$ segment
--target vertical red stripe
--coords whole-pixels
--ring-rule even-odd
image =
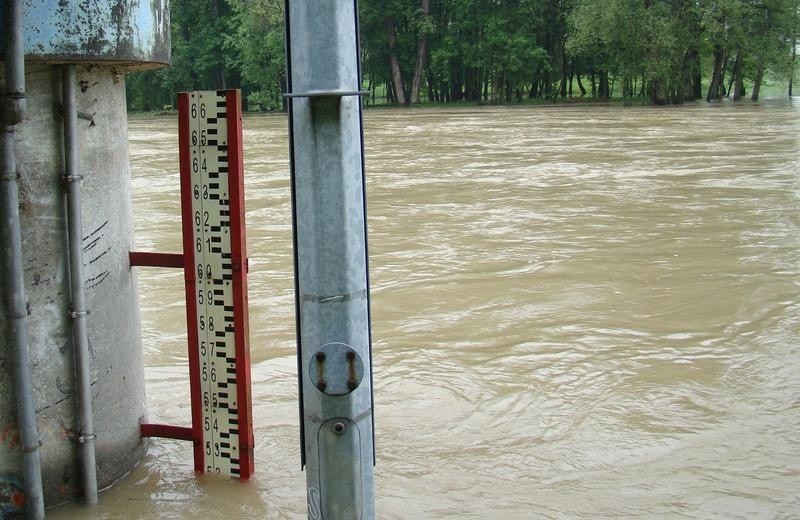
[[[193,231],[191,161],[190,118],[191,93],[180,93],[178,97],[179,131],[179,150],[182,220],[184,273],[185,281],[190,391],[195,471],[204,472],[204,454],[202,448],[202,394],[200,386],[200,371],[199,348],[197,330],[197,306]]]
[[[237,362],[237,396],[239,435],[240,478],[247,479],[253,474],[254,442],[252,411],[247,288],[247,269],[244,197],[244,178],[242,132],[241,95],[240,90],[227,90],[226,94],[227,106],[228,157],[231,222],[231,248],[233,271],[234,325],[236,342],[235,346]]]

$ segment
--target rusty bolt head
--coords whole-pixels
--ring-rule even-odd
[[[321,391],[325,391],[327,387],[327,384],[324,380],[320,380],[317,384],[317,388]]]
[[[323,352],[317,352],[316,355],[316,360],[321,363],[325,361],[326,357],[325,353]]]
[[[348,360],[353,361],[355,358],[355,352],[351,351],[348,351],[346,355],[346,356]]]
[[[342,422],[337,422],[333,424],[333,430],[335,434],[339,435],[343,434],[346,430],[346,425]]]

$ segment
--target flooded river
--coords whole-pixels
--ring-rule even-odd
[[[800,518],[800,116],[798,106],[769,101],[761,105],[654,108],[579,106],[367,111],[365,122],[374,339],[378,518],[390,519]],[[300,471],[287,126],[285,116],[250,116],[244,122],[256,477],[247,483],[194,476],[189,442],[154,439],[147,459],[88,512],[74,505],[54,511],[53,518],[305,518],[305,477]],[[187,364],[182,272],[140,267],[139,275],[150,420],[189,425]],[[129,124],[138,250],[180,251],[176,119],[135,119]]]

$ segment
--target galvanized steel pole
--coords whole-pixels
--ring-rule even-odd
[[[75,86],[77,82],[75,65],[62,65],[62,95],[64,126],[64,149],[65,167],[64,180],[67,185],[67,214],[69,258],[72,304],[70,316],[73,322],[74,354],[76,373],[76,387],[78,399],[79,437],[82,466],[83,490],[86,504],[94,504],[98,501],[95,450],[95,440],[91,391],[89,346],[88,341],[87,316],[82,235],[81,178],[77,139],[77,112],[75,96]]]
[[[21,0],[8,0],[5,4],[5,18],[4,22],[6,45],[4,57],[5,87],[0,104],[0,203],[0,243],[5,244],[2,248],[0,268],[3,273],[3,294],[6,317],[9,327],[9,343],[14,351],[14,385],[18,424],[22,454],[22,471],[24,484],[27,519],[44,519],[44,505],[38,432],[33,392],[27,325],[27,306],[24,280],[17,166],[15,144],[15,126],[24,120],[26,104],[23,42],[21,24]]]
[[[353,1],[319,2],[308,0],[286,0],[286,9],[289,98],[298,340],[298,362],[301,396],[301,443],[307,483],[308,515],[311,520],[370,519],[375,517],[373,492],[374,436],[368,266],[363,151],[357,4]]]

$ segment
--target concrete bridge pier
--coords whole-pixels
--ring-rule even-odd
[[[27,313],[27,337],[32,384],[32,399],[38,433],[44,503],[48,507],[86,495],[79,450],[90,441],[95,445],[97,487],[106,488],[130,471],[144,457],[146,446],[139,433],[139,424],[146,416],[143,366],[136,285],[127,257],[134,244],[124,74],[133,68],[161,67],[169,62],[169,18],[166,1],[106,0],[87,2],[76,0],[25,0],[21,2],[27,114],[14,128],[13,152],[18,175],[19,215],[22,244],[21,258]],[[0,515],[22,512],[25,508],[25,491],[15,395],[14,340],[10,333],[11,314],[5,307],[0,314]],[[77,117],[75,144],[81,196],[80,236],[70,242],[67,198],[69,151],[65,149],[65,107],[74,106]],[[85,419],[79,419],[79,371],[75,361],[77,317],[86,320],[88,382],[93,429],[87,436]],[[74,312],[75,294],[71,285],[76,269],[82,269],[87,314]],[[70,265],[69,245],[79,245],[83,265]],[[65,64],[75,65],[73,75],[63,75]],[[64,91],[74,91],[74,100],[63,99]],[[6,74],[0,71],[0,82],[5,93]],[[5,2],[0,8],[0,20],[6,17]],[[0,36],[0,50],[4,55],[6,42]],[[75,82],[66,90],[64,81]]]

